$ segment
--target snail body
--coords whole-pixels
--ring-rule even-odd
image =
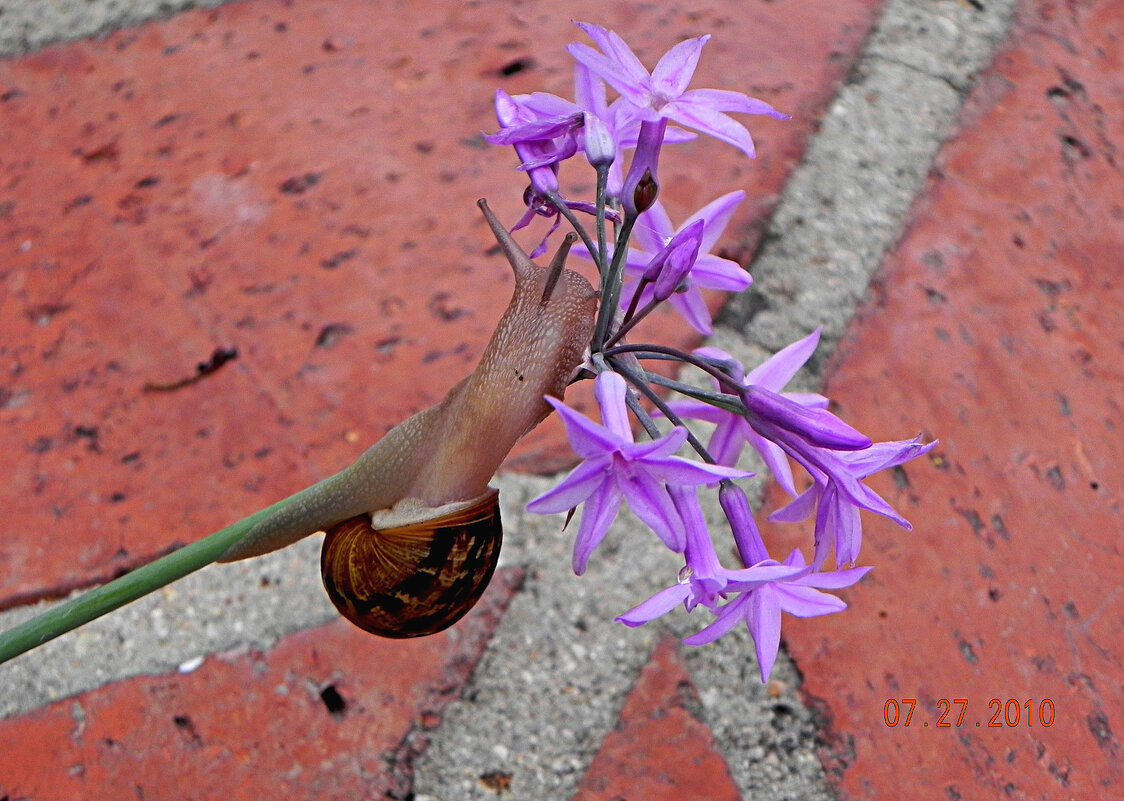
[[[566,250],[561,251],[549,271],[531,261],[481,200],[480,206],[516,277],[514,294],[473,372],[452,388],[442,401],[398,424],[347,468],[304,491],[253,527],[218,560],[228,562],[268,553],[318,531],[327,531],[321,562],[326,587],[338,609],[360,627],[385,636],[418,636],[443,629],[467,612],[483,592],[495,568],[501,537],[497,494],[487,484],[514,444],[551,412],[543,396],[562,397],[591,337],[598,295],[584,277],[560,266]]]

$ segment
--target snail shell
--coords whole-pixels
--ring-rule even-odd
[[[486,493],[470,501],[429,509],[400,504],[389,510],[352,517],[328,528],[321,555],[321,572],[326,591],[340,613],[357,626],[373,634],[391,638],[410,638],[436,633],[454,624],[476,604],[487,586],[497,565],[502,537],[498,492],[490,487]]]

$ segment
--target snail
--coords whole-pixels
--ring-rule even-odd
[[[497,492],[487,484],[514,444],[551,412],[544,395],[560,397],[580,364],[592,332],[598,296],[584,276],[563,267],[572,237],[562,245],[548,269],[533,263],[481,199],[478,204],[515,274],[515,291],[473,373],[454,386],[442,401],[395,426],[350,466],[306,490],[286,506],[255,524],[219,561],[234,561],[271,552],[318,531],[326,531],[320,564],[325,588],[340,614],[361,628],[382,636],[401,638],[426,635],[445,629],[466,614],[484,592],[498,561],[502,533]]]

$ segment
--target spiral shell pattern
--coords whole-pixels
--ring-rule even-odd
[[[502,538],[502,529],[497,491],[491,489],[474,503],[430,520],[382,529],[373,529],[369,513],[348,519],[329,527],[322,549],[321,568],[325,589],[341,615],[369,633],[391,638],[410,638],[433,634],[451,626],[475,606],[488,584],[497,565]]]

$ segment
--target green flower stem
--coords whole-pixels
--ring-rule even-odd
[[[746,412],[744,404],[734,395],[722,393],[709,392],[676,380],[668,378],[652,371],[646,371],[646,377],[649,382],[667,388],[722,409],[743,416]]]
[[[596,229],[598,244],[597,257],[598,270],[603,274],[603,267],[607,261],[607,248],[605,219],[606,205],[606,195],[608,175],[610,168],[608,164],[602,164],[596,167]]]
[[[214,562],[263,518],[300,498],[313,488],[308,488],[251,515],[203,539],[188,545],[95,589],[91,590],[13,628],[0,634],[0,664],[167,585]]]
[[[637,217],[630,215],[625,218],[617,234],[612,260],[608,270],[603,279],[604,290],[599,305],[598,314],[592,342],[592,350],[601,351],[610,334],[609,330],[616,313],[623,280],[623,274],[627,256],[629,238]]]

